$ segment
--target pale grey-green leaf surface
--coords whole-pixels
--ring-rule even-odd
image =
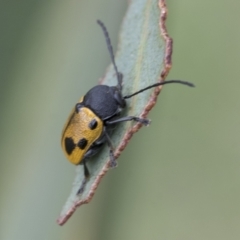
[[[116,57],[116,61],[119,71],[123,73],[123,96],[137,91],[160,80],[161,73],[165,70],[165,60],[166,42],[160,30],[159,21],[160,23],[161,10],[159,6],[158,0],[133,0],[129,2],[129,7],[124,19],[120,32],[120,37]],[[77,206],[89,201],[93,194],[102,174],[108,169],[107,164],[109,160],[109,150],[106,145],[101,152],[87,162],[91,177],[87,183],[82,194],[78,197],[76,194],[84,179],[83,166],[79,165],[76,169],[76,176],[71,193],[62,211],[58,220],[58,224],[63,224],[75,210]],[[126,115],[140,116],[148,104],[155,89],[151,89],[146,91],[127,100],[127,107],[123,114]],[[120,145],[123,140],[124,136],[136,123],[132,122],[125,122],[118,125],[114,130],[111,139],[116,148]],[[104,84],[113,86],[117,84],[116,74],[111,64],[107,71],[100,84]],[[104,41],[100,41],[102,47],[106,47]],[[104,39],[99,29],[99,38]]]

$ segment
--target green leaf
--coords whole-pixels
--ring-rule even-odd
[[[123,22],[120,37],[118,49],[116,56],[116,61],[119,71],[123,73],[123,96],[130,94],[161,80],[166,76],[171,66],[172,41],[168,36],[165,26],[166,15],[167,11],[164,0],[130,0],[129,7]],[[76,171],[76,176],[71,193],[58,219],[58,224],[63,225],[73,213],[77,207],[90,201],[101,179],[109,169],[108,163],[109,161],[109,150],[106,145],[101,152],[87,162],[91,177],[87,183],[82,194],[79,196],[75,195],[82,184],[84,178],[83,165],[78,165]],[[128,104],[127,108],[123,113],[124,116],[128,115],[146,117],[148,113],[155,103],[161,87],[157,87],[146,91],[127,100]],[[114,131],[111,137],[115,150],[115,158],[119,157],[120,153],[126,146],[131,137],[142,125],[134,122],[125,122],[119,124]],[[115,86],[117,83],[116,75],[112,65],[106,71],[105,77],[102,79],[101,84],[110,85]],[[99,30],[99,35],[102,33]]]

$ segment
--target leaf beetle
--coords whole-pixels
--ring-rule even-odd
[[[65,125],[62,133],[61,144],[64,152],[68,160],[75,165],[83,164],[85,180],[77,193],[78,194],[82,193],[87,180],[90,176],[90,173],[86,164],[89,158],[96,154],[106,142],[109,147],[110,162],[112,166],[116,166],[116,161],[114,157],[114,148],[111,142],[110,134],[112,126],[113,126],[121,122],[130,121],[138,122],[144,125],[149,125],[150,120],[144,118],[140,118],[136,116],[120,116],[121,112],[126,106],[126,99],[130,98],[142,92],[154,87],[171,83],[178,83],[193,87],[193,84],[185,81],[177,80],[162,81],[149,86],[127,96],[122,96],[122,81],[123,77],[122,73],[118,71],[115,61],[113,50],[108,32],[104,24],[99,20],[96,21],[100,26],[103,32],[114,69],[115,69],[117,81],[117,86],[99,85],[95,86],[88,91],[85,96],[83,96],[75,106],[70,115]]]

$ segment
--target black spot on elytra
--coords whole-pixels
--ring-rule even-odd
[[[82,140],[81,138],[77,144],[78,147],[83,150],[86,146],[88,142],[88,140],[84,138],[82,138]]]
[[[88,125],[91,130],[93,130],[97,127],[98,123],[96,119],[92,119],[89,124],[90,125]]]
[[[66,137],[65,140],[65,145],[66,153],[67,151],[68,155],[72,155],[71,154],[75,148],[76,146],[76,145],[73,140],[74,139]]]

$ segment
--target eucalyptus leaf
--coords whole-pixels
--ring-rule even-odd
[[[164,0],[131,0],[125,17],[122,25],[119,42],[118,49],[115,60],[119,71],[123,74],[123,96],[128,95],[157,82],[165,78],[171,66],[171,62],[172,42],[166,31],[165,24],[167,10]],[[73,213],[77,207],[90,201],[102,177],[109,170],[109,149],[107,144],[97,155],[87,161],[87,165],[91,176],[86,185],[81,195],[76,194],[84,179],[83,165],[76,166],[76,176],[71,193],[58,219],[58,224],[63,225]],[[127,100],[127,106],[122,116],[128,115],[146,117],[148,113],[155,103],[161,87],[157,87],[146,91]],[[111,136],[112,143],[115,148],[114,156],[117,158],[126,146],[131,137],[142,125],[135,122],[124,122],[118,124]],[[117,85],[117,78],[112,63],[108,68],[105,75],[99,84],[103,84],[113,86]],[[99,36],[102,37],[100,32],[99,30]]]

